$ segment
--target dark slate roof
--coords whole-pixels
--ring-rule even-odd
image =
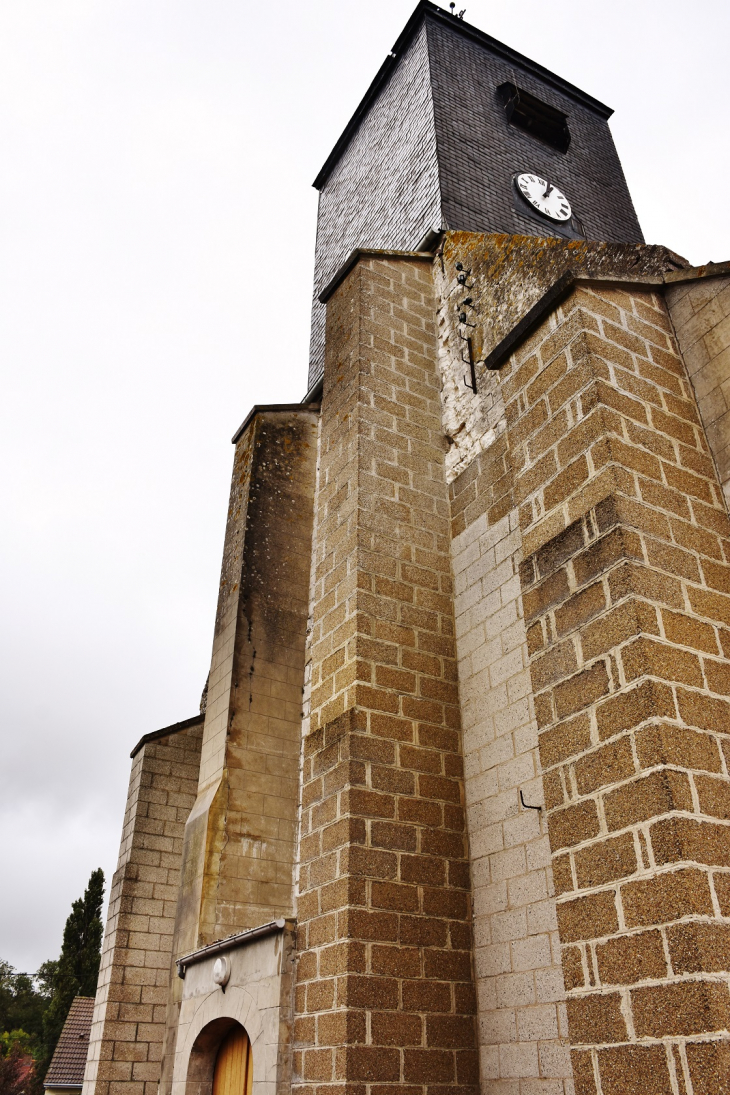
[[[517,64],[520,68],[532,73],[545,83],[551,85],[604,118],[608,118],[613,114],[613,110],[567,81],[451,13],[439,7],[430,0],[419,0],[418,4],[400,35],[314,181],[313,185],[316,189],[321,190],[359,125],[423,22],[426,17],[447,26],[455,32],[479,42],[497,55]]]
[[[72,1003],[44,1081],[44,1088],[50,1088],[60,1086],[82,1086],[89,1045],[89,1039],[94,1007],[94,998],[77,996]]]

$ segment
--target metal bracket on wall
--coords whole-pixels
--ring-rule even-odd
[[[475,366],[473,358],[472,341],[470,336],[465,339],[468,349],[468,359],[462,353],[462,360],[470,366],[470,380],[465,374],[464,379],[465,384],[475,395],[477,392],[477,384]]]
[[[477,394],[476,362],[474,360],[473,348],[471,336],[464,335],[459,331],[459,337],[467,343],[468,357],[462,356],[462,360],[469,365],[469,376],[464,375],[464,383],[473,393]],[[475,330],[478,324],[469,322],[465,308],[470,308],[476,313],[472,297],[468,296],[456,305],[458,312],[458,321],[461,326]],[[462,262],[456,262],[456,269],[460,272],[457,279],[459,285],[471,288],[466,284],[470,271],[465,271]]]
[[[523,794],[522,789],[520,789],[520,797],[521,803],[524,808],[540,811],[542,810],[542,806],[538,805],[530,805],[525,802]]]
[[[467,280],[471,273],[471,270],[465,271],[462,263],[458,261],[455,265],[459,273],[457,277],[457,283],[467,288],[468,289],[472,287],[474,283],[471,285],[467,285]]]

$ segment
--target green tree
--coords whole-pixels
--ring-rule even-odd
[[[43,1018],[51,997],[51,989],[44,977],[45,967],[52,964],[46,963],[34,977],[24,973],[19,973],[7,962],[0,960],[0,1037],[12,1031],[21,1030],[34,1039],[36,1045],[40,1046],[43,1036]]]
[[[38,981],[51,987],[51,998],[43,1019],[43,1061],[39,1063],[39,1073],[44,1077],[75,995],[95,996],[100,962],[103,927],[101,917],[104,889],[104,873],[98,868],[91,875],[83,897],[74,901],[64,929],[62,949],[58,961],[45,963],[38,972]]]

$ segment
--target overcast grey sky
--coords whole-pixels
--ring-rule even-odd
[[[415,5],[415,0],[278,0],[0,0],[0,324],[2,477],[0,843],[0,957],[28,971],[59,952],[64,919],[95,866],[111,877],[117,857],[131,748],[142,734],[195,714],[208,669],[232,456],[231,435],[253,403],[298,401],[306,390],[309,309],[316,211],[311,181]],[[728,0],[567,0],[471,1],[465,18],[616,108],[612,127],[646,239],[671,246],[695,263],[730,259],[727,55],[730,21]]]

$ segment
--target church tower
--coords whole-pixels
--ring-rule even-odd
[[[421,0],[313,183],[320,193],[315,264],[310,389],[321,379],[323,364],[324,308],[318,297],[354,249],[359,247],[411,250],[431,249],[435,235],[444,230],[581,238],[628,243],[644,242],[608,124],[613,110],[553,73],[426,0]],[[522,173],[533,173],[551,182],[570,198],[571,217],[555,222],[526,200],[516,181]]]
[[[422,0],[316,180],[320,192],[310,384],[303,402],[253,408],[233,437],[234,463],[209,680],[201,714],[143,736],[135,747],[119,862],[112,889],[83,1095],[720,1095],[730,1091],[730,518],[730,262],[693,268],[664,246],[645,246],[607,124],[609,108],[455,16]]]

